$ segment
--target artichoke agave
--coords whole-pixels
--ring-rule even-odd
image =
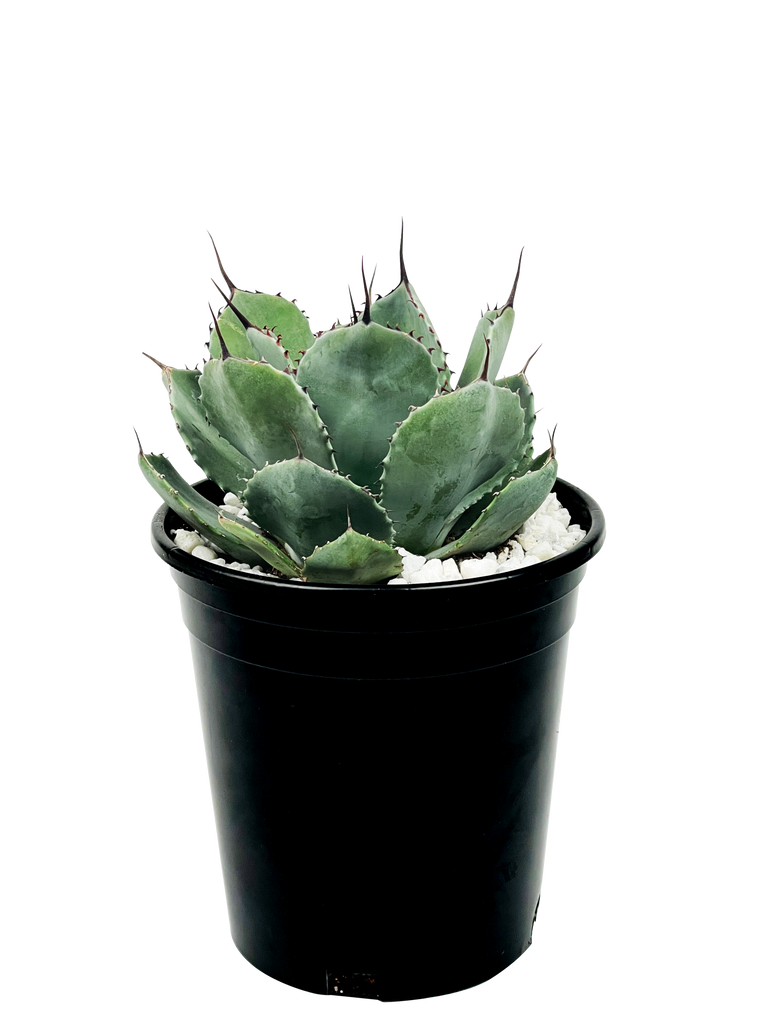
[[[284,296],[236,288],[216,258],[230,292],[210,334],[209,357],[201,371],[160,366],[177,427],[196,464],[222,491],[237,494],[247,510],[247,518],[226,512],[193,489],[163,456],[138,452],[141,471],[168,505],[192,528],[234,560],[269,566],[286,576],[321,583],[372,584],[397,576],[402,566],[397,546],[430,558],[490,550],[507,540],[543,502],[558,475],[553,444],[535,459],[531,444],[535,418],[532,393],[525,372],[496,379],[515,318],[513,306],[520,265],[508,301],[482,314],[455,389],[437,333],[406,273],[400,236],[400,281],[390,293],[373,301],[363,270],[365,305],[360,314],[353,305],[351,322],[314,335],[302,311]]]

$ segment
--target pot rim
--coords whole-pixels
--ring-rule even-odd
[[[558,477],[553,487],[562,505],[569,509],[572,518],[586,531],[586,536],[569,550],[536,565],[526,567],[525,573],[518,570],[486,577],[428,583],[389,585],[388,581],[372,584],[321,584],[274,578],[247,573],[227,566],[214,565],[179,548],[169,534],[169,529],[179,528],[172,522],[177,519],[184,527],[183,520],[164,503],[155,511],[151,526],[151,537],[154,550],[173,569],[209,584],[227,589],[244,586],[299,589],[303,591],[390,592],[435,589],[446,590],[476,586],[501,585],[518,590],[544,583],[568,574],[585,564],[602,548],[605,536],[605,517],[598,503],[586,492]],[[196,490],[211,483],[207,478],[192,485]],[[586,515],[590,519],[587,526],[582,523]],[[579,507],[575,513],[572,504]]]

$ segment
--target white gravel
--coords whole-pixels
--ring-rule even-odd
[[[459,558],[431,559],[397,548],[403,559],[403,570],[401,575],[389,581],[389,585],[430,583],[476,578],[511,572],[540,563],[568,550],[587,535],[577,524],[570,524],[570,513],[560,504],[555,492],[551,492],[539,508],[525,523],[519,532],[494,551]],[[203,560],[256,575],[285,579],[281,574],[243,563],[227,560],[216,546],[206,541],[195,531],[179,529],[172,532],[177,546]],[[221,509],[247,518],[243,503],[232,493],[226,493]]]

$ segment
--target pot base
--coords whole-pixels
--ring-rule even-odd
[[[326,991],[314,991],[304,988],[296,988],[266,974],[250,963],[249,959],[232,942],[232,948],[240,957],[244,964],[263,978],[287,992],[318,998],[333,998],[337,996],[358,1002],[375,1002],[378,1006],[389,1007],[414,1005],[418,1002],[435,1002],[441,999],[448,999],[484,988],[508,974],[535,946],[530,941],[526,950],[508,967],[492,978],[449,992],[442,992],[437,995],[418,995],[402,992],[402,985],[383,974],[364,974],[334,971],[326,971]],[[397,989],[407,998],[394,998]]]

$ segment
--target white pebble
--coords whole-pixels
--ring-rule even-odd
[[[544,500],[536,514],[543,511],[546,512],[558,510],[562,507],[557,497],[555,492],[550,492]]]
[[[559,539],[559,545],[564,551],[568,550],[576,544],[580,539],[577,535],[570,533],[566,533],[566,535]]]
[[[232,506],[239,508],[244,508],[242,501],[232,492],[227,492],[224,496],[224,504]]]
[[[425,560],[426,564],[421,568],[414,572],[410,573],[410,583],[423,583],[442,582],[444,579],[444,573],[442,564],[439,559]]]
[[[410,553],[404,550],[400,551],[402,557],[403,567],[402,574],[407,577],[411,576],[423,567],[427,561],[426,557]]]
[[[490,560],[485,559],[466,559],[461,561],[459,565],[461,576],[465,579],[477,578],[494,575],[499,567],[495,560]]]
[[[553,557],[554,552],[552,547],[548,540],[540,540],[528,553],[528,557],[537,557],[543,561]]]
[[[462,577],[457,563],[454,558],[448,558],[442,561],[443,573],[445,580],[460,580]]]
[[[499,567],[498,572],[501,573],[508,573],[517,570],[523,566],[523,558],[510,558],[504,565]]]
[[[175,532],[174,540],[177,546],[188,553],[191,553],[195,548],[203,543],[203,538],[195,531],[191,531],[180,529]]]
[[[216,559],[215,553],[211,548],[204,545],[198,545],[191,551],[192,555],[207,561],[212,561]]]
[[[523,567],[536,564],[540,564],[541,559],[535,555],[527,554],[521,564],[521,567]]]

